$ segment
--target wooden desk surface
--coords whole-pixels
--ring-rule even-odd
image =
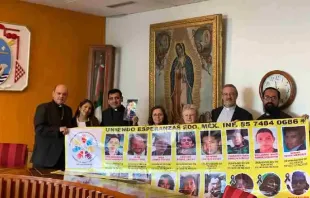
[[[68,175],[50,174],[55,170],[45,169],[41,169],[29,168],[31,169],[23,168],[0,168],[0,174],[6,174],[23,175],[39,177],[49,178],[81,183],[95,186],[107,189],[112,191],[117,192],[135,197],[142,198],[162,198],[160,197],[168,198],[172,197],[174,198],[185,197],[189,197],[179,193],[162,189],[146,184],[129,181],[124,181],[105,179],[92,177],[88,177],[72,175]]]
[[[0,174],[7,174],[22,175],[32,175],[29,172],[29,170],[25,168],[6,168],[0,167]]]

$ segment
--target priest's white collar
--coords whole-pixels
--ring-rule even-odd
[[[224,110],[229,111],[234,111],[236,107],[236,105],[235,105],[231,107],[227,107],[223,106]]]

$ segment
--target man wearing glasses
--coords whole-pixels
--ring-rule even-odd
[[[244,109],[239,107],[236,103],[237,98],[238,96],[238,92],[236,88],[233,84],[227,84],[223,86],[222,93],[223,106],[217,108],[212,110],[211,114],[212,120],[212,122],[223,122],[240,121],[253,120],[252,114],[248,112],[248,111]]]
[[[291,118],[293,117],[289,115],[280,110],[279,105],[280,97],[280,93],[277,89],[272,87],[267,87],[263,92],[263,98],[264,112],[266,112],[257,119],[257,120],[276,119],[284,119]]]

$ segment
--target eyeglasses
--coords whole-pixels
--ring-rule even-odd
[[[278,98],[274,96],[270,97],[268,96],[264,96],[264,100],[269,101],[276,101]]]
[[[228,97],[229,95],[231,97],[237,95],[234,93],[222,93],[222,96]]]

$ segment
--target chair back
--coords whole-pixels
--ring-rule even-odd
[[[0,143],[0,167],[5,167],[9,168],[22,167],[26,165],[27,153],[27,145],[25,144],[5,143]]]

